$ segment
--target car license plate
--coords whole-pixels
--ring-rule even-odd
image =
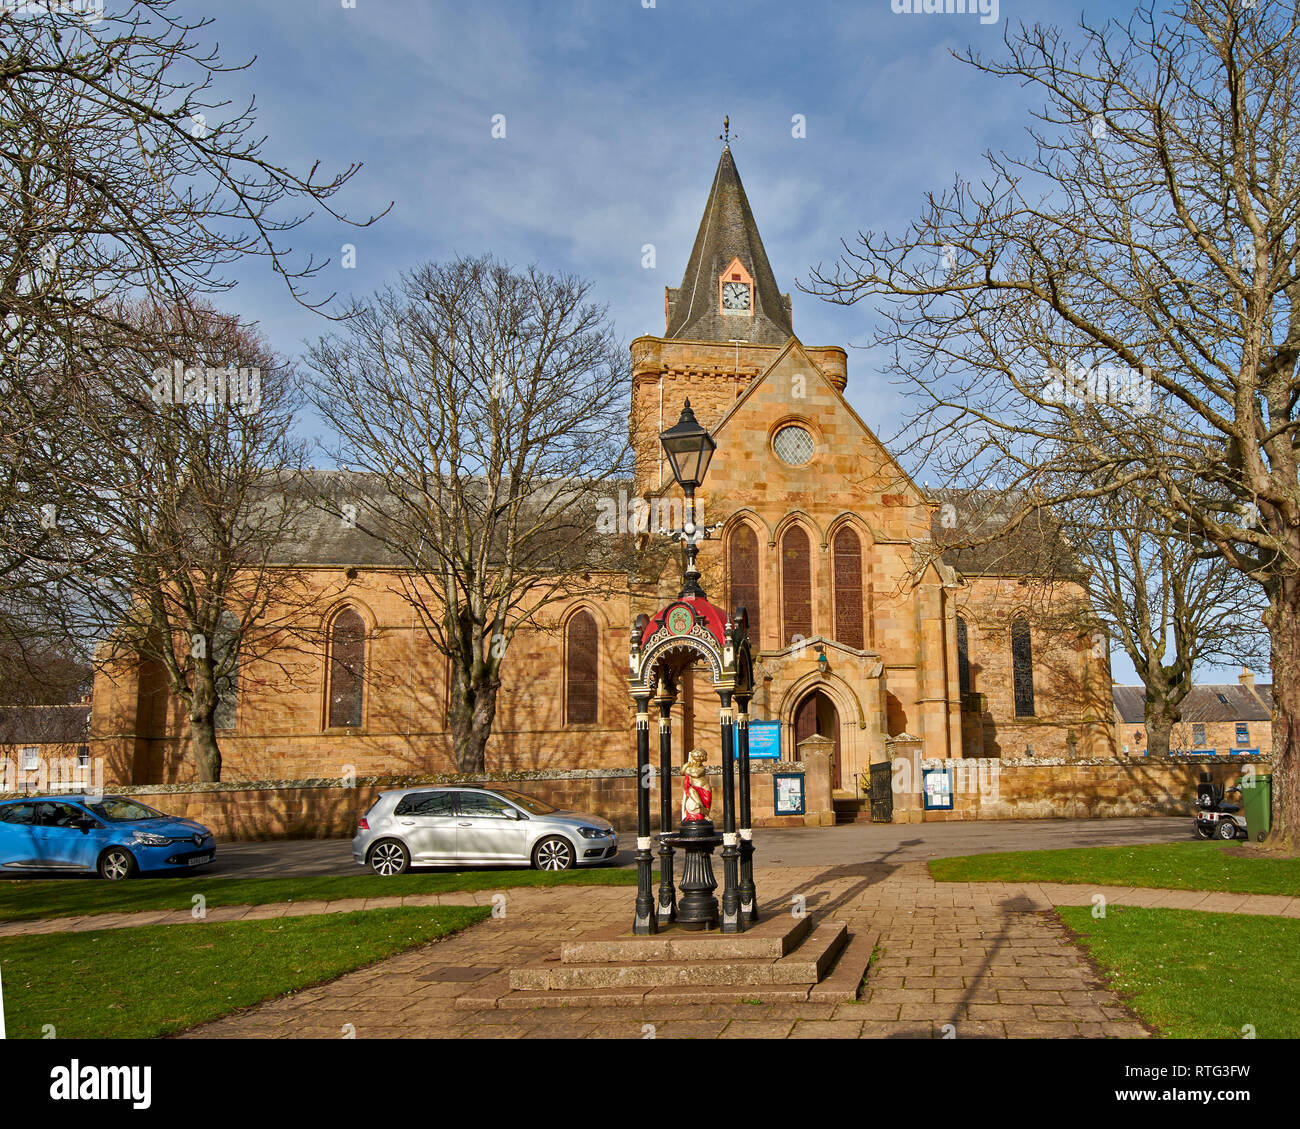
[[[210,861],[212,856],[209,853],[204,855],[196,856],[186,861],[188,866],[195,866],[204,864]]]

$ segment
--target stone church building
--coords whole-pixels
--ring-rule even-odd
[[[725,523],[699,553],[704,589],[723,608],[747,607],[758,669],[752,718],[779,722],[781,759],[798,758],[798,742],[816,732],[834,741],[834,780],[840,792],[860,792],[860,777],[871,763],[889,759],[892,738],[916,737],[927,757],[1081,758],[1113,754],[1110,660],[1085,627],[1083,579],[1051,531],[1019,529],[1000,543],[973,549],[945,549],[945,537],[980,507],[978,491],[926,492],[908,476],[844,396],[850,377],[843,347],[805,345],[795,333],[791,298],[779,289],[729,148],[723,149],[680,287],[666,290],[663,331],[633,340],[631,401],[636,497],[681,498],[658,442],[658,433],[676,422],[686,399],[718,446],[699,496],[704,521]],[[454,772],[446,721],[448,673],[396,589],[394,566],[332,520],[302,530],[291,563],[310,572],[322,595],[308,653],[242,664],[218,730],[227,781]],[[487,763],[489,772],[628,767],[634,763],[634,736],[626,680],[630,624],[677,594],[681,572],[675,557],[657,583],[618,577],[615,585],[574,582],[572,595],[511,643]],[[112,782],[144,784],[192,780],[185,717],[145,663],[101,673],[95,687],[91,738]],[[673,713],[675,751],[702,745],[716,765],[720,746],[716,699],[703,676],[683,687]]]

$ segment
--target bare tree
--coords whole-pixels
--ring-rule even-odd
[[[300,480],[304,449],[291,435],[297,398],[293,373],[250,328],[212,310],[137,304],[114,315],[142,328],[133,341],[150,341],[150,348],[120,346],[102,380],[81,400],[67,440],[81,454],[61,484],[64,501],[57,513],[57,536],[71,559],[93,553],[94,562],[59,578],[56,604],[70,635],[100,641],[99,663],[142,660],[159,671],[170,694],[184,704],[199,781],[220,780],[222,762],[215,722],[224,695],[253,661],[273,654],[293,655],[292,640],[313,597],[301,574],[280,564],[282,545],[309,504]]]
[[[993,62],[968,51],[965,60],[987,74],[1035,88],[1044,96],[1028,157],[988,153],[986,176],[928,196],[919,218],[901,236],[864,232],[832,269],[815,271],[809,288],[835,302],[883,299],[888,313],[879,337],[920,402],[911,422],[910,451],[953,476],[1024,488],[1042,505],[1136,486],[1165,521],[1202,539],[1265,593],[1273,670],[1275,838],[1285,848],[1300,838],[1300,486],[1296,431],[1297,359],[1300,354],[1300,11],[1294,1],[1252,5],[1236,0],[1183,0],[1167,15],[1144,3],[1125,24],[1081,25],[1082,43],[1074,47],[1053,27],[1007,29],[1005,59]],[[1064,471],[1068,494],[1052,494]]]
[[[1252,666],[1267,658],[1267,636],[1260,617],[1266,605],[1260,587],[1216,553],[1206,553],[1202,542],[1173,527],[1160,514],[1146,506],[1137,491],[1125,490],[1075,502],[1067,508],[1062,527],[1089,573],[1088,588],[1092,610],[1098,622],[1097,646],[1119,645],[1132,662],[1145,690],[1144,711],[1148,753],[1158,756],[1169,755],[1172,726],[1181,719],[1180,705],[1190,691],[1198,664],[1241,663]]]
[[[60,423],[74,409],[79,387],[93,383],[119,348],[150,348],[136,339],[143,327],[120,319],[116,301],[148,294],[163,305],[180,306],[233,285],[224,268],[249,256],[264,256],[296,299],[319,310],[333,295],[312,301],[305,287],[323,264],[291,254],[285,236],[317,207],[346,222],[331,202],[360,166],[322,177],[315,164],[304,176],[279,166],[265,154],[252,101],[241,109],[222,99],[217,89],[223,77],[251,63],[225,64],[216,46],[202,44],[211,20],[183,18],[170,0],[108,0],[107,11],[62,4],[0,4],[0,591],[37,588],[85,562],[62,557],[68,546],[53,537],[42,507],[54,504],[52,478],[66,477],[67,448],[57,442]]]
[[[76,701],[89,695],[93,678],[91,659],[75,642],[49,630],[49,625],[30,609],[21,609],[17,618],[6,608],[6,614],[0,614],[0,706],[23,705],[58,705]]]
[[[323,503],[350,517],[404,567],[400,588],[435,648],[450,658],[450,726],[456,763],[461,771],[480,771],[495,715],[502,665],[515,632],[549,604],[577,589],[595,592],[626,579],[619,567],[620,536],[598,532],[595,510],[615,476],[628,472],[627,367],[603,307],[591,303],[587,281],[545,274],[534,266],[518,272],[487,258],[462,258],[420,267],[371,299],[343,329],[320,340],[307,354],[317,376],[308,395],[339,436],[337,465],[357,475]]]

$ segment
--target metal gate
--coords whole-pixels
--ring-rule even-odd
[[[891,762],[873,763],[870,767],[870,793],[872,822],[892,822],[892,781]]]

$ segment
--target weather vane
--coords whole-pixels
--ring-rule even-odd
[[[738,139],[739,134],[731,135],[729,125],[729,115],[724,116],[724,133],[717,138],[723,140],[725,145],[729,145],[730,140],[734,139]]]

